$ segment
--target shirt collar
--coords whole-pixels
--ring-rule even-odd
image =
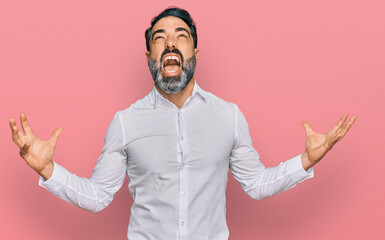
[[[159,94],[159,92],[155,86],[155,84],[150,94],[150,99],[154,107],[155,110],[156,108],[160,97],[164,98],[160,92]],[[191,96],[192,98],[198,93],[204,101],[205,102],[207,102],[207,92],[200,88],[196,82],[194,79],[194,87]]]

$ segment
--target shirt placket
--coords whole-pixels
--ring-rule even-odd
[[[183,117],[183,112],[180,108],[177,111],[178,136],[178,146],[179,152],[178,150],[179,172],[179,222],[178,226],[179,238],[181,240],[186,238],[188,234],[188,186],[188,167],[186,164],[186,157],[188,150],[186,140],[187,142],[185,131]]]

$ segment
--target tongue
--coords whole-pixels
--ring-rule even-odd
[[[172,72],[178,70],[179,66],[177,65],[168,65],[164,67],[164,70],[168,72]]]

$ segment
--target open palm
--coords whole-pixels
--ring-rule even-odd
[[[21,114],[20,119],[21,125],[25,135],[19,130],[14,119],[10,119],[9,121],[12,132],[12,137],[14,142],[20,149],[20,153],[21,157],[25,160],[28,165],[45,178],[49,178],[52,172],[53,168],[53,164],[52,160],[58,137],[63,129],[57,128],[53,131],[52,135],[48,141],[44,141],[36,137],[29,126],[25,114]]]
[[[307,169],[313,166],[320,161],[325,154],[332,149],[332,148],[337,142],[343,138],[354,122],[356,118],[355,116],[351,117],[349,121],[345,123],[348,115],[344,114],[341,118],[329,131],[324,134],[320,134],[313,131],[309,123],[304,121],[302,124],[304,128],[306,133],[306,137],[305,146],[306,148],[305,153],[304,168]]]

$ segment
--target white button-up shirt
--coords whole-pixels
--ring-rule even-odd
[[[228,240],[229,233],[226,222],[226,204],[225,193],[229,169],[247,194],[254,199],[263,199],[288,189],[300,182],[313,176],[313,169],[306,171],[302,167],[300,155],[282,163],[278,167],[267,168],[261,163],[257,151],[253,148],[246,120],[237,105],[222,100],[210,93],[203,91],[195,82],[192,94],[180,109],[161,95],[155,87],[146,97],[138,101],[125,110],[116,113],[108,129],[102,153],[89,179],[76,176],[55,163],[54,172],[48,180],[40,178],[39,184],[66,201],[88,211],[95,212],[102,210],[111,202],[115,194],[120,188],[127,172],[129,180],[129,189],[134,201],[132,207],[127,237],[131,240]]]

